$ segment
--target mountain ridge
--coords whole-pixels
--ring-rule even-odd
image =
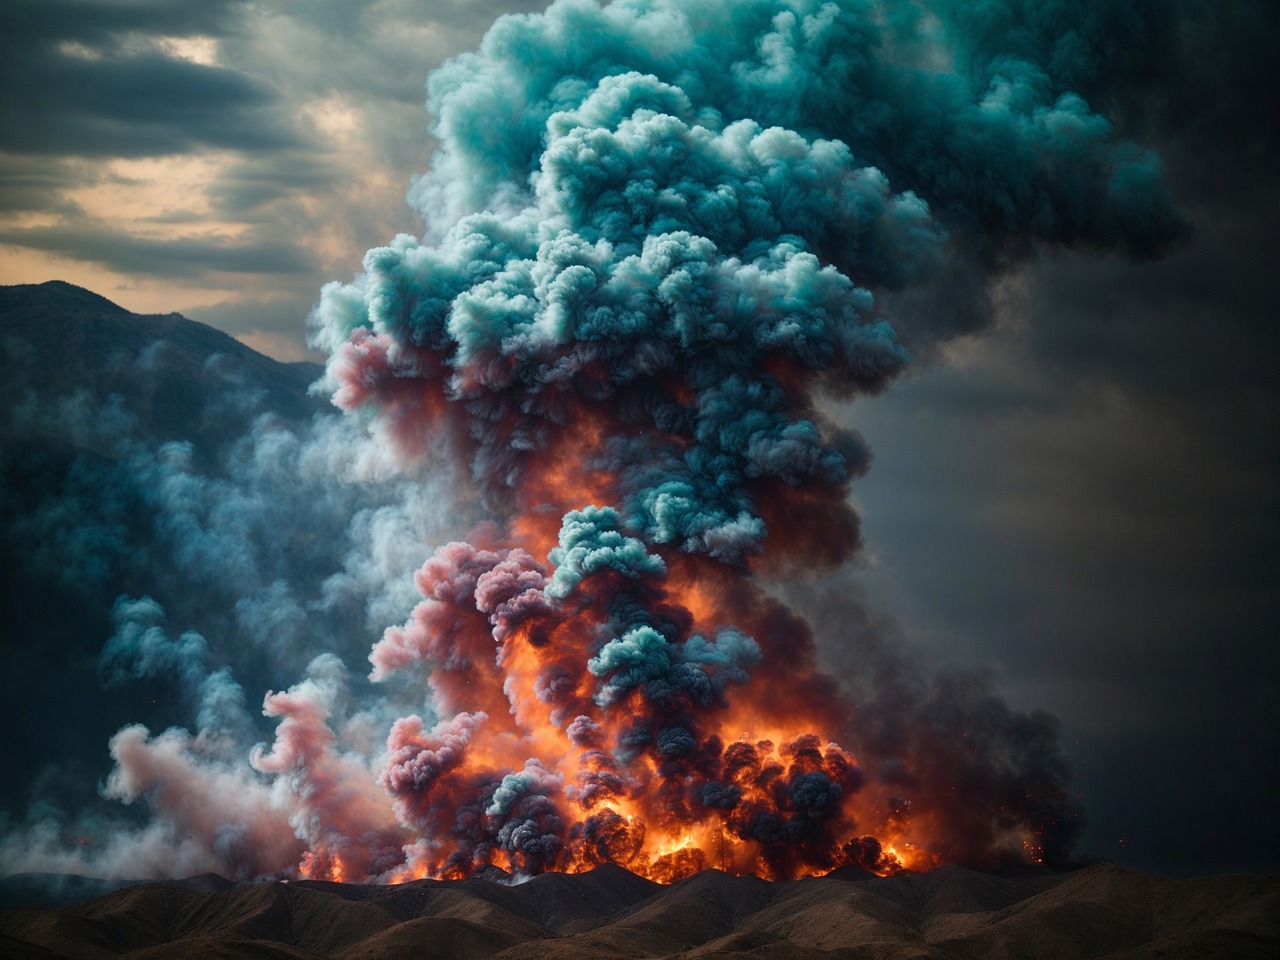
[[[621,958],[954,958],[1001,957],[1114,958],[1267,957],[1280,947],[1280,877],[1250,875],[1165,880],[1112,864],[1100,864],[1019,881],[948,867],[922,874],[850,879],[832,876],[775,882],[708,871],[664,887],[613,866],[575,875],[545,874],[516,885],[488,880],[419,880],[388,886],[271,881],[223,886],[208,877],[135,885],[62,909],[30,906],[0,910],[0,940],[35,956],[297,957],[349,960],[413,956],[433,945],[437,955],[481,960]],[[741,898],[744,881],[756,894]]]
[[[81,393],[100,405],[115,396],[143,427],[148,439],[159,441],[182,440],[221,445],[242,434],[254,417],[263,411],[298,421],[329,409],[328,404],[308,395],[308,388],[323,371],[317,363],[283,363],[259,353],[226,333],[178,314],[135,314],[96,293],[59,280],[39,284],[0,286],[0,362],[10,373],[13,381],[4,403],[11,405],[29,393],[38,405]],[[214,404],[210,398],[236,393],[235,403]]]

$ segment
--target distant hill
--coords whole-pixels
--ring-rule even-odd
[[[71,908],[28,907],[0,912],[0,947],[13,957],[273,957],[377,960],[420,956],[500,960],[621,960],[625,958],[777,958],[781,960],[949,958],[1108,959],[1272,958],[1280,952],[1280,878],[1243,875],[1167,881],[1107,864],[1072,872],[1012,880],[957,868],[883,879],[830,877],[778,883],[708,871],[664,887],[609,865],[581,875],[544,874],[516,886],[487,880],[418,881],[387,887],[307,882],[234,885],[210,879],[131,886]]]
[[[113,396],[136,419],[140,435],[152,440],[190,440],[201,444],[222,443],[242,435],[252,417],[267,411],[286,418],[305,418],[328,408],[328,404],[307,395],[307,388],[322,372],[318,364],[278,362],[255,351],[221,331],[175,314],[136,315],[92,292],[59,280],[36,285],[0,286],[0,361],[8,383],[0,402],[10,409],[34,399],[47,403],[81,392],[100,404]]]

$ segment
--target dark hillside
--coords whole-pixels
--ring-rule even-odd
[[[263,883],[218,890],[209,881],[135,886],[65,910],[29,907],[0,912],[0,942],[16,957],[291,957],[378,960],[413,957],[593,960],[600,958],[789,958],[793,960],[884,958],[959,960],[988,957],[1069,960],[1092,958],[1258,958],[1275,956],[1280,946],[1280,878],[1251,876],[1163,880],[1107,864],[1024,882],[948,868],[923,875],[848,880],[830,876],[776,884],[710,871],[665,888],[610,866],[577,876],[547,874],[517,885],[492,881],[419,881],[393,886]]]

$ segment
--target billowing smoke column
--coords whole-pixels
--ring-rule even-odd
[[[366,413],[406,460],[460,463],[497,522],[439,550],[416,575],[423,602],[372,648],[373,680],[430,684],[431,709],[394,722],[378,782],[390,798],[396,824],[368,823],[368,843],[310,820],[306,873],[335,876],[469,875],[492,864],[524,874],[614,863],[663,880],[713,866],[782,878],[852,863],[881,871],[954,859],[981,865],[1011,855],[1063,859],[1078,825],[1064,796],[1064,771],[1019,755],[984,756],[1000,773],[956,777],[946,797],[930,795],[940,776],[910,763],[932,754],[901,741],[873,778],[852,751],[860,736],[855,709],[820,669],[808,625],[761,589],[760,577],[846,562],[860,546],[848,485],[871,460],[862,440],[821,416],[815,398],[879,392],[909,361],[885,307],[898,291],[1005,268],[1037,242],[1155,253],[1178,231],[1155,158],[1124,142],[1067,82],[1107,74],[1106,15],[1056,23],[1034,3],[1011,3],[979,37],[964,4],[890,5],[774,0],[636,0],[608,5],[568,0],[539,15],[500,19],[478,52],[447,63],[429,81],[438,154],[411,192],[429,231],[368,252],[356,283],[327,287],[314,319],[338,405]],[[253,760],[266,773],[315,768],[306,797],[341,789],[322,761],[323,717],[301,692],[268,698],[284,742]],[[965,326],[960,289],[952,314],[904,318],[921,343]],[[941,722],[896,738],[952,736],[959,752],[968,733]],[[1029,739],[1053,753],[1053,728],[1040,725]],[[1071,29],[1079,45],[1050,42]]]

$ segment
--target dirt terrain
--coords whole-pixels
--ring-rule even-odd
[[[933,958],[1125,958],[1131,960],[1194,958],[1270,958],[1280,955],[1280,876],[1254,876],[1160,879],[1113,865],[1098,865],[1067,873],[1009,879],[952,867],[917,875],[882,878],[844,869],[826,877],[779,883],[709,871],[665,887],[609,865],[583,875],[545,874],[518,885],[490,880],[418,881],[390,887],[305,881],[240,884],[209,876],[170,884],[135,884],[71,906],[22,906],[0,912],[0,955],[17,960],[52,958],[276,958],[356,960],[409,957],[521,960],[612,960],[616,958],[834,958],[899,960]],[[57,903],[92,895],[92,884],[59,887],[28,876],[3,881],[5,901]]]

